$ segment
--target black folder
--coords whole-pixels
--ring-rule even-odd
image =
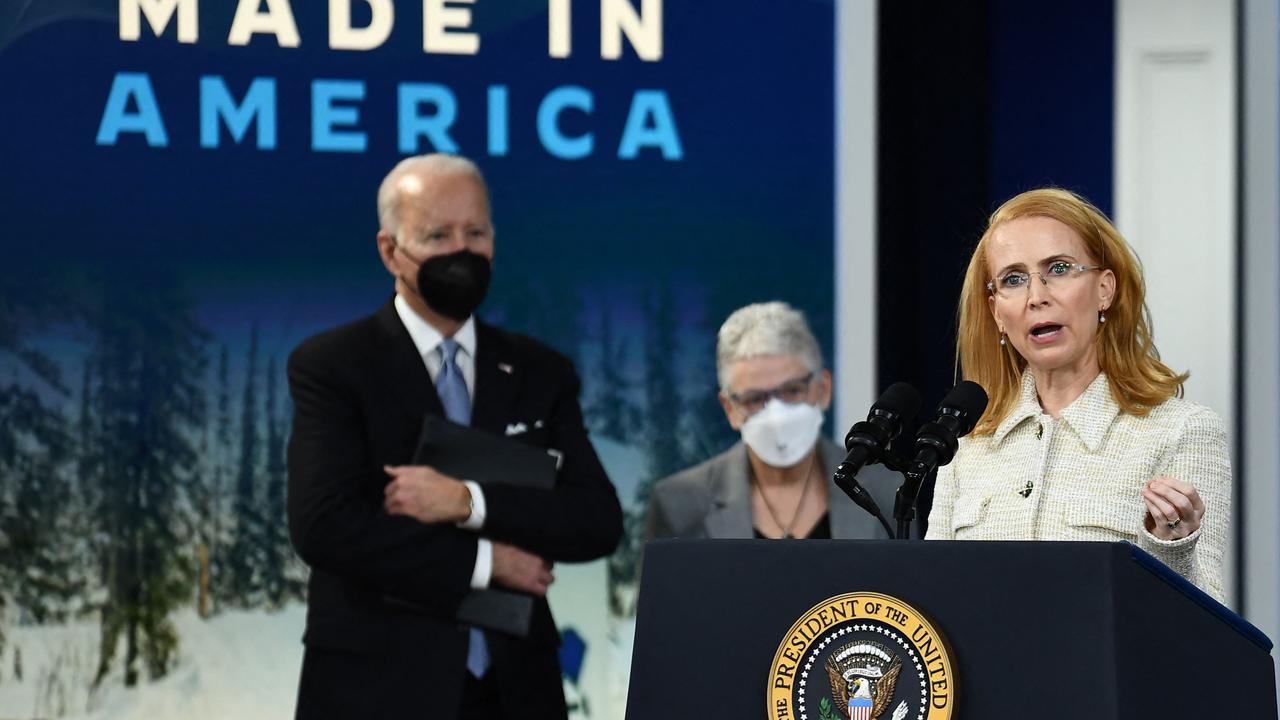
[[[475,428],[460,425],[429,413],[424,419],[413,461],[415,465],[427,465],[455,478],[474,481],[480,484],[515,484],[550,490],[554,488],[560,459],[558,453]],[[534,601],[532,596],[514,591],[488,589],[471,591],[460,604],[455,618],[461,623],[524,637],[529,633]]]

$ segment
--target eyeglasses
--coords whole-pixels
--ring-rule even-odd
[[[1037,276],[1043,285],[1054,286],[1067,281],[1089,271],[1102,269],[1102,265],[1087,265],[1062,261],[1055,261],[1043,272],[1034,272],[1012,271],[987,283],[986,288],[992,293],[1004,298],[1019,297],[1027,294],[1031,275]]]
[[[810,383],[814,376],[813,371],[804,376],[787,381],[769,390],[752,390],[741,393],[729,393],[727,397],[731,402],[750,415],[762,410],[771,398],[776,398],[787,404],[798,404],[806,401]]]

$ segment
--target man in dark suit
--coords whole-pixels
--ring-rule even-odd
[[[472,315],[487,290],[494,246],[487,188],[473,163],[457,156],[430,155],[404,159],[385,179],[378,193],[380,258],[395,282],[395,297],[373,315],[307,339],[290,357],[288,372],[295,413],[289,449],[289,521],[294,546],[311,568],[308,616],[297,712],[298,718],[565,718],[566,712],[557,655],[558,635],[545,600],[553,561],[587,561],[611,554],[622,532],[618,499],[586,435],[578,401],[579,381],[569,361],[539,342],[479,322]],[[564,458],[554,491],[509,484],[479,484],[410,464],[425,413],[558,451]],[[460,625],[453,617],[461,600],[472,588],[505,587],[538,596],[531,632],[527,639]]]

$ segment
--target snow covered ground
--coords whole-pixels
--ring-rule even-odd
[[[172,617],[182,640],[177,666],[165,678],[126,689],[118,665],[96,693],[89,693],[97,662],[97,624],[89,622],[58,626],[6,627],[8,643],[0,658],[0,720],[67,718],[73,720],[155,720],[171,718],[190,720],[284,720],[292,717],[301,658],[305,607],[295,605],[280,612],[233,611],[202,621],[191,609],[178,612]],[[601,599],[588,598],[586,592],[603,593],[604,561],[565,568],[552,600],[563,627],[571,627],[586,639],[588,648],[579,685],[566,685],[567,696],[573,705],[585,699],[589,714],[578,711],[573,717],[600,720],[621,719],[625,708],[626,676],[630,658],[631,622],[625,622],[621,628],[608,618]],[[21,679],[15,672],[15,661],[21,666]]]
[[[165,677],[155,682],[145,681],[133,689],[124,688],[119,663],[95,694],[88,693],[96,667],[98,634],[97,623],[86,622],[54,627],[7,627],[8,643],[0,659],[0,719],[66,717],[81,720],[139,720],[159,718],[266,720],[292,717],[302,653],[301,641],[305,614],[303,606],[291,606],[279,612],[230,611],[202,621],[193,610],[178,611],[172,618],[181,641],[177,666]],[[19,656],[24,673],[19,681],[14,672],[14,662]]]
[[[557,622],[562,627],[582,625],[579,631],[589,643],[582,689],[589,699],[592,720],[620,720],[624,717],[629,681],[635,625],[635,619],[614,617],[596,603],[608,603],[605,595],[595,596],[590,588],[601,587],[599,579],[586,580],[593,572],[604,573],[604,560],[582,566],[557,569],[557,580],[550,593],[550,600]],[[646,473],[644,453],[640,450],[593,434],[591,439],[624,507],[633,509],[637,490]],[[596,622],[583,622],[578,619],[593,618]]]

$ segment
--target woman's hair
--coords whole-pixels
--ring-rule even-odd
[[[1021,193],[1006,202],[993,213],[968,265],[961,294],[956,355],[958,373],[986,388],[991,401],[974,431],[975,435],[990,434],[1019,401],[1026,362],[1010,344],[1000,345],[1000,333],[988,306],[990,272],[985,252],[996,230],[1007,221],[1028,217],[1048,217],[1065,224],[1081,238],[1092,260],[1114,273],[1116,284],[1114,295],[1096,337],[1100,370],[1106,373],[1113,396],[1124,413],[1141,416],[1174,395],[1181,397],[1187,373],[1178,374],[1161,362],[1152,336],[1150,315],[1145,303],[1145,285],[1138,257],[1104,214],[1085,199],[1063,189],[1043,188]]]
[[[748,305],[736,310],[723,324],[718,333],[716,354],[718,379],[722,392],[731,392],[728,383],[730,367],[737,361],[760,356],[782,356],[791,355],[799,357],[810,371],[817,372],[823,368],[822,353],[802,313],[784,302],[774,301]]]

